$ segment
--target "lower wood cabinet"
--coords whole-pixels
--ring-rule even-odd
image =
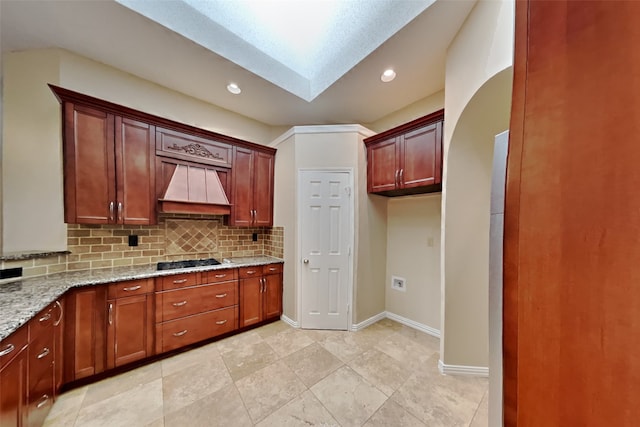
[[[154,283],[153,279],[149,279],[116,283],[108,287],[107,315],[106,369],[110,369],[149,357],[153,354],[154,348],[153,342],[154,336],[153,330],[154,322],[153,297]]]
[[[240,288],[240,327],[246,327],[270,319],[279,317],[282,312],[282,264],[270,264],[265,266],[249,267],[239,268]]]
[[[74,290],[66,298],[66,310],[68,314],[64,326],[64,347],[65,351],[64,368],[65,383],[94,375],[104,371],[106,363],[106,332],[107,286],[93,286]]]
[[[28,327],[24,326],[0,343],[0,426],[5,427],[17,427],[25,424],[27,415],[27,359]]]

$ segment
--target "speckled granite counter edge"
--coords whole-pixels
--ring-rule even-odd
[[[0,255],[0,261],[20,261],[24,260],[44,258],[56,256],[61,255],[67,255],[71,253],[70,251],[67,250],[63,251],[58,251],[36,252],[26,252],[22,253],[8,254]]]
[[[0,285],[0,342],[24,325],[39,312],[60,297],[71,288],[100,285],[123,281],[150,278],[202,271],[265,265],[275,263],[284,263],[283,259],[265,256],[258,257],[233,258],[230,263],[223,263],[219,265],[157,271],[155,265],[119,267],[61,273],[25,279],[8,284]]]

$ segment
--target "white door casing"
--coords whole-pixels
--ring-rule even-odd
[[[351,171],[315,170],[301,170],[299,174],[300,192],[299,218],[300,254],[300,319],[302,328],[348,330],[350,325],[349,310],[352,290],[351,257],[350,250],[353,239],[353,199],[351,193]]]

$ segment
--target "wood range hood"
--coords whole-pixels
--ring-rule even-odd
[[[219,177],[214,169],[189,165],[177,164],[164,194],[158,201],[159,212],[168,213],[187,213],[221,215],[229,215],[231,211],[231,206]]]

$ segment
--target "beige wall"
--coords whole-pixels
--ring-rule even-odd
[[[413,103],[403,108],[385,116],[374,122],[365,126],[378,133],[379,133],[405,123],[424,116],[443,108],[445,99],[444,90],[435,93]]]
[[[459,365],[477,367],[488,367],[488,278],[489,212],[491,165],[494,136],[508,127],[511,93],[510,67],[513,60],[513,2],[507,0],[501,1],[479,0],[448,50],[446,69],[445,98],[444,155],[442,230],[442,285],[441,360],[445,365]]]
[[[53,49],[28,51],[6,54],[3,58],[3,122],[2,165],[3,253],[66,249],[66,227],[63,221],[63,202],[60,117],[60,105],[45,84],[50,83],[174,120],[265,145],[272,139],[273,128],[259,122],[181,94],[105,65],[62,50]]]
[[[388,200],[387,245],[386,298],[386,311],[412,320],[435,330],[440,330],[440,227],[441,195],[437,194],[395,198]],[[391,289],[391,276],[399,276],[406,280],[406,292]]]
[[[384,271],[386,244],[386,215],[383,203],[378,200],[371,202],[366,193],[366,172],[363,139],[363,133],[370,134],[365,128],[352,125],[344,126],[314,126],[296,127],[276,141],[272,145],[278,149],[276,164],[275,215],[274,224],[285,228],[285,289],[284,304],[285,315],[294,321],[298,321],[297,304],[297,285],[299,278],[298,270],[299,266],[297,219],[298,190],[297,185],[299,169],[324,169],[339,168],[352,169],[354,173],[355,221],[355,244],[354,251],[357,255],[354,260],[354,306],[352,321],[356,323],[384,311]]]

